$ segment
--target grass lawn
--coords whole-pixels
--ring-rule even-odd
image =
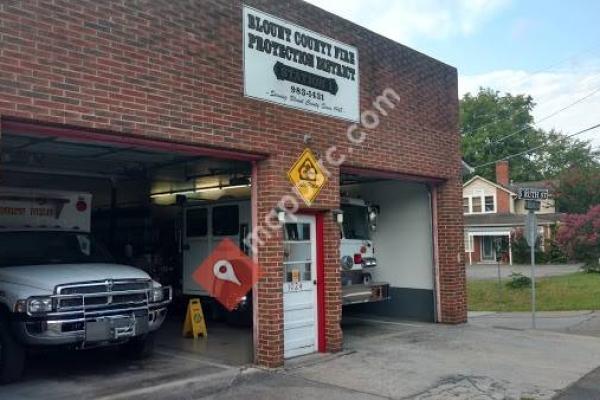
[[[600,310],[600,274],[594,273],[577,272],[572,274],[554,277],[540,278],[536,279],[536,300],[537,310],[543,311],[594,310]],[[497,280],[489,280],[471,281],[467,283],[468,297],[468,311],[530,311],[531,288],[513,289],[506,286],[507,279],[503,279],[500,291]]]

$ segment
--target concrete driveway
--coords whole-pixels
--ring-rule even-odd
[[[453,399],[457,400],[522,399],[549,399],[600,365],[600,342],[597,338],[544,331],[502,329],[472,324],[453,326],[356,319],[348,319],[344,324],[346,352],[335,355],[319,355],[291,360],[284,369],[267,370],[219,364],[200,357],[171,349],[160,348],[157,357],[144,362],[118,362],[107,352],[97,354],[92,358],[77,356],[59,356],[53,360],[43,358],[23,382],[0,388],[0,399],[57,399],[61,398],[96,399],[227,399],[305,399],[326,398],[330,400],[377,399]]]
[[[497,264],[475,264],[466,266],[467,278],[469,280],[480,280],[497,279],[498,275],[498,268]],[[536,277],[544,277],[565,275],[576,272],[581,270],[581,264],[558,264],[554,265],[536,265]],[[531,265],[513,265],[513,266],[502,264],[500,266],[501,279],[508,278],[511,273],[520,273],[526,276],[531,276]]]
[[[383,398],[446,399],[548,399],[599,365],[600,341],[595,338],[541,331],[518,331],[475,326],[471,325],[453,326],[401,323],[390,321],[377,322],[354,320],[345,325],[347,347],[355,352],[322,364],[297,370],[294,374],[316,382],[334,385]]]

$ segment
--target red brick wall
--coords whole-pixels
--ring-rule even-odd
[[[502,214],[509,214],[510,212],[510,203],[511,199],[510,194],[505,191],[498,188],[496,188],[497,213]]]
[[[284,174],[305,146],[302,139],[307,132],[312,136],[311,148],[321,156],[334,143],[347,149],[346,132],[349,123],[243,97],[241,2],[232,0],[166,1],[115,1],[18,0],[0,3],[0,116],[106,130],[119,135],[134,135],[165,140],[269,154],[269,158],[259,164],[258,203],[260,222],[290,186]],[[247,4],[357,47],[360,59],[361,109],[368,109],[376,96],[389,86],[402,98],[376,130],[367,131],[367,141],[354,151],[348,165],[447,179],[438,192],[438,219],[441,307],[443,322],[453,323],[466,321],[459,141],[457,122],[457,75],[455,69],[299,0],[248,0]],[[259,248],[259,261],[266,272],[259,286],[259,322],[258,363],[269,366],[280,365],[282,352],[281,260],[282,256],[281,236],[274,235]],[[329,350],[341,348],[337,232],[332,224],[326,226],[327,334]],[[339,170],[331,167],[332,176],[313,207],[328,210],[339,207]]]
[[[497,183],[504,186],[508,186],[510,182],[509,163],[508,161],[504,160],[502,161],[498,161],[496,164],[496,183]]]

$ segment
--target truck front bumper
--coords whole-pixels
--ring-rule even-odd
[[[167,316],[167,307],[171,300],[171,288],[165,288],[169,291],[169,295],[164,301],[141,306],[110,310],[80,313],[75,314],[71,312],[64,313],[54,312],[43,316],[19,315],[12,321],[12,329],[16,339],[27,346],[44,346],[73,345],[78,348],[91,347],[123,342],[130,338],[145,335],[159,329]]]

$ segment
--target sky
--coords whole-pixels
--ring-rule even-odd
[[[457,68],[459,76],[459,97],[468,92],[476,93],[479,87],[490,87],[501,92],[531,95],[537,105],[533,112],[537,126],[546,129],[556,128],[566,134],[574,133],[600,122],[600,1],[591,0],[324,0],[307,0],[308,2],[444,62]],[[576,137],[591,141],[594,147],[600,149],[600,128]],[[555,113],[568,106],[566,110]]]

